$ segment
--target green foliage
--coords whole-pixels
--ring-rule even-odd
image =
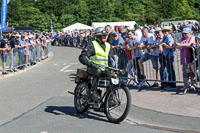
[[[54,26],[54,30],[57,31],[65,27],[74,23],[78,22],[86,24],[91,25],[92,22],[97,22],[120,21],[135,21],[141,24],[158,24],[163,21],[176,20],[193,19],[200,20],[200,0],[36,0],[12,0],[8,5],[8,15],[7,20],[10,26],[32,26],[39,30],[44,31],[50,31],[50,20],[51,18]]]

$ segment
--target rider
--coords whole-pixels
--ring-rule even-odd
[[[98,94],[97,93],[97,86],[99,79],[99,78],[103,76],[105,71],[105,68],[109,66],[112,66],[113,63],[112,62],[114,58],[112,58],[112,48],[110,44],[106,42],[108,35],[108,33],[104,27],[99,27],[95,29],[95,35],[96,39],[93,41],[88,42],[88,45],[82,51],[80,57],[79,55],[79,60],[83,65],[87,65],[88,71],[89,74],[93,75],[92,85],[91,87],[92,97],[96,98],[94,99],[98,99],[100,98]]]

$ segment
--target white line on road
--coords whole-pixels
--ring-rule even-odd
[[[68,65],[64,67],[59,71],[65,71],[65,69],[69,68],[71,65]]]
[[[56,66],[59,64],[54,64]]]
[[[62,64],[65,65],[66,65],[66,63]]]
[[[63,72],[67,73],[65,72],[72,72],[77,70],[67,70]]]
[[[49,133],[47,131],[43,131],[40,133]]]
[[[69,63],[75,65],[79,63]]]

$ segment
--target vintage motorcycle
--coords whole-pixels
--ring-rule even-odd
[[[74,91],[74,105],[77,112],[81,114],[87,111],[89,108],[94,110],[95,111],[104,112],[106,115],[107,119],[111,122],[115,123],[119,123],[124,120],[127,116],[130,110],[131,104],[131,95],[129,90],[125,83],[123,81],[125,80],[120,79],[118,75],[124,71],[115,68],[107,67],[106,77],[101,77],[99,81],[96,89],[99,96],[99,98],[98,99],[94,99],[91,95],[92,92],[90,87],[93,79],[92,75],[88,74],[87,69],[77,69],[77,76],[74,82],[78,84],[77,85]]]

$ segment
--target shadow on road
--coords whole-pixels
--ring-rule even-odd
[[[70,74],[69,77],[71,80],[69,81],[75,81],[76,75],[77,74]]]
[[[180,90],[180,88],[184,87],[182,86],[177,86],[177,89],[175,90],[164,90],[163,88],[159,87],[153,88],[148,86],[144,86],[140,88],[136,87],[133,87],[133,86],[129,84],[128,87],[130,90],[137,90],[138,92],[147,91],[155,91],[166,92],[170,92],[172,96],[173,95],[184,95],[183,91]],[[188,90],[187,93],[196,95],[200,95],[199,88],[197,88],[197,91],[192,90]]]
[[[68,106],[47,106],[45,110],[44,111],[48,113],[50,113],[56,115],[67,115],[79,118],[80,119],[92,119],[100,121],[109,122],[105,119],[102,119],[106,117],[105,116],[100,114],[88,111],[86,113],[82,114],[78,114],[75,109],[74,107]]]

